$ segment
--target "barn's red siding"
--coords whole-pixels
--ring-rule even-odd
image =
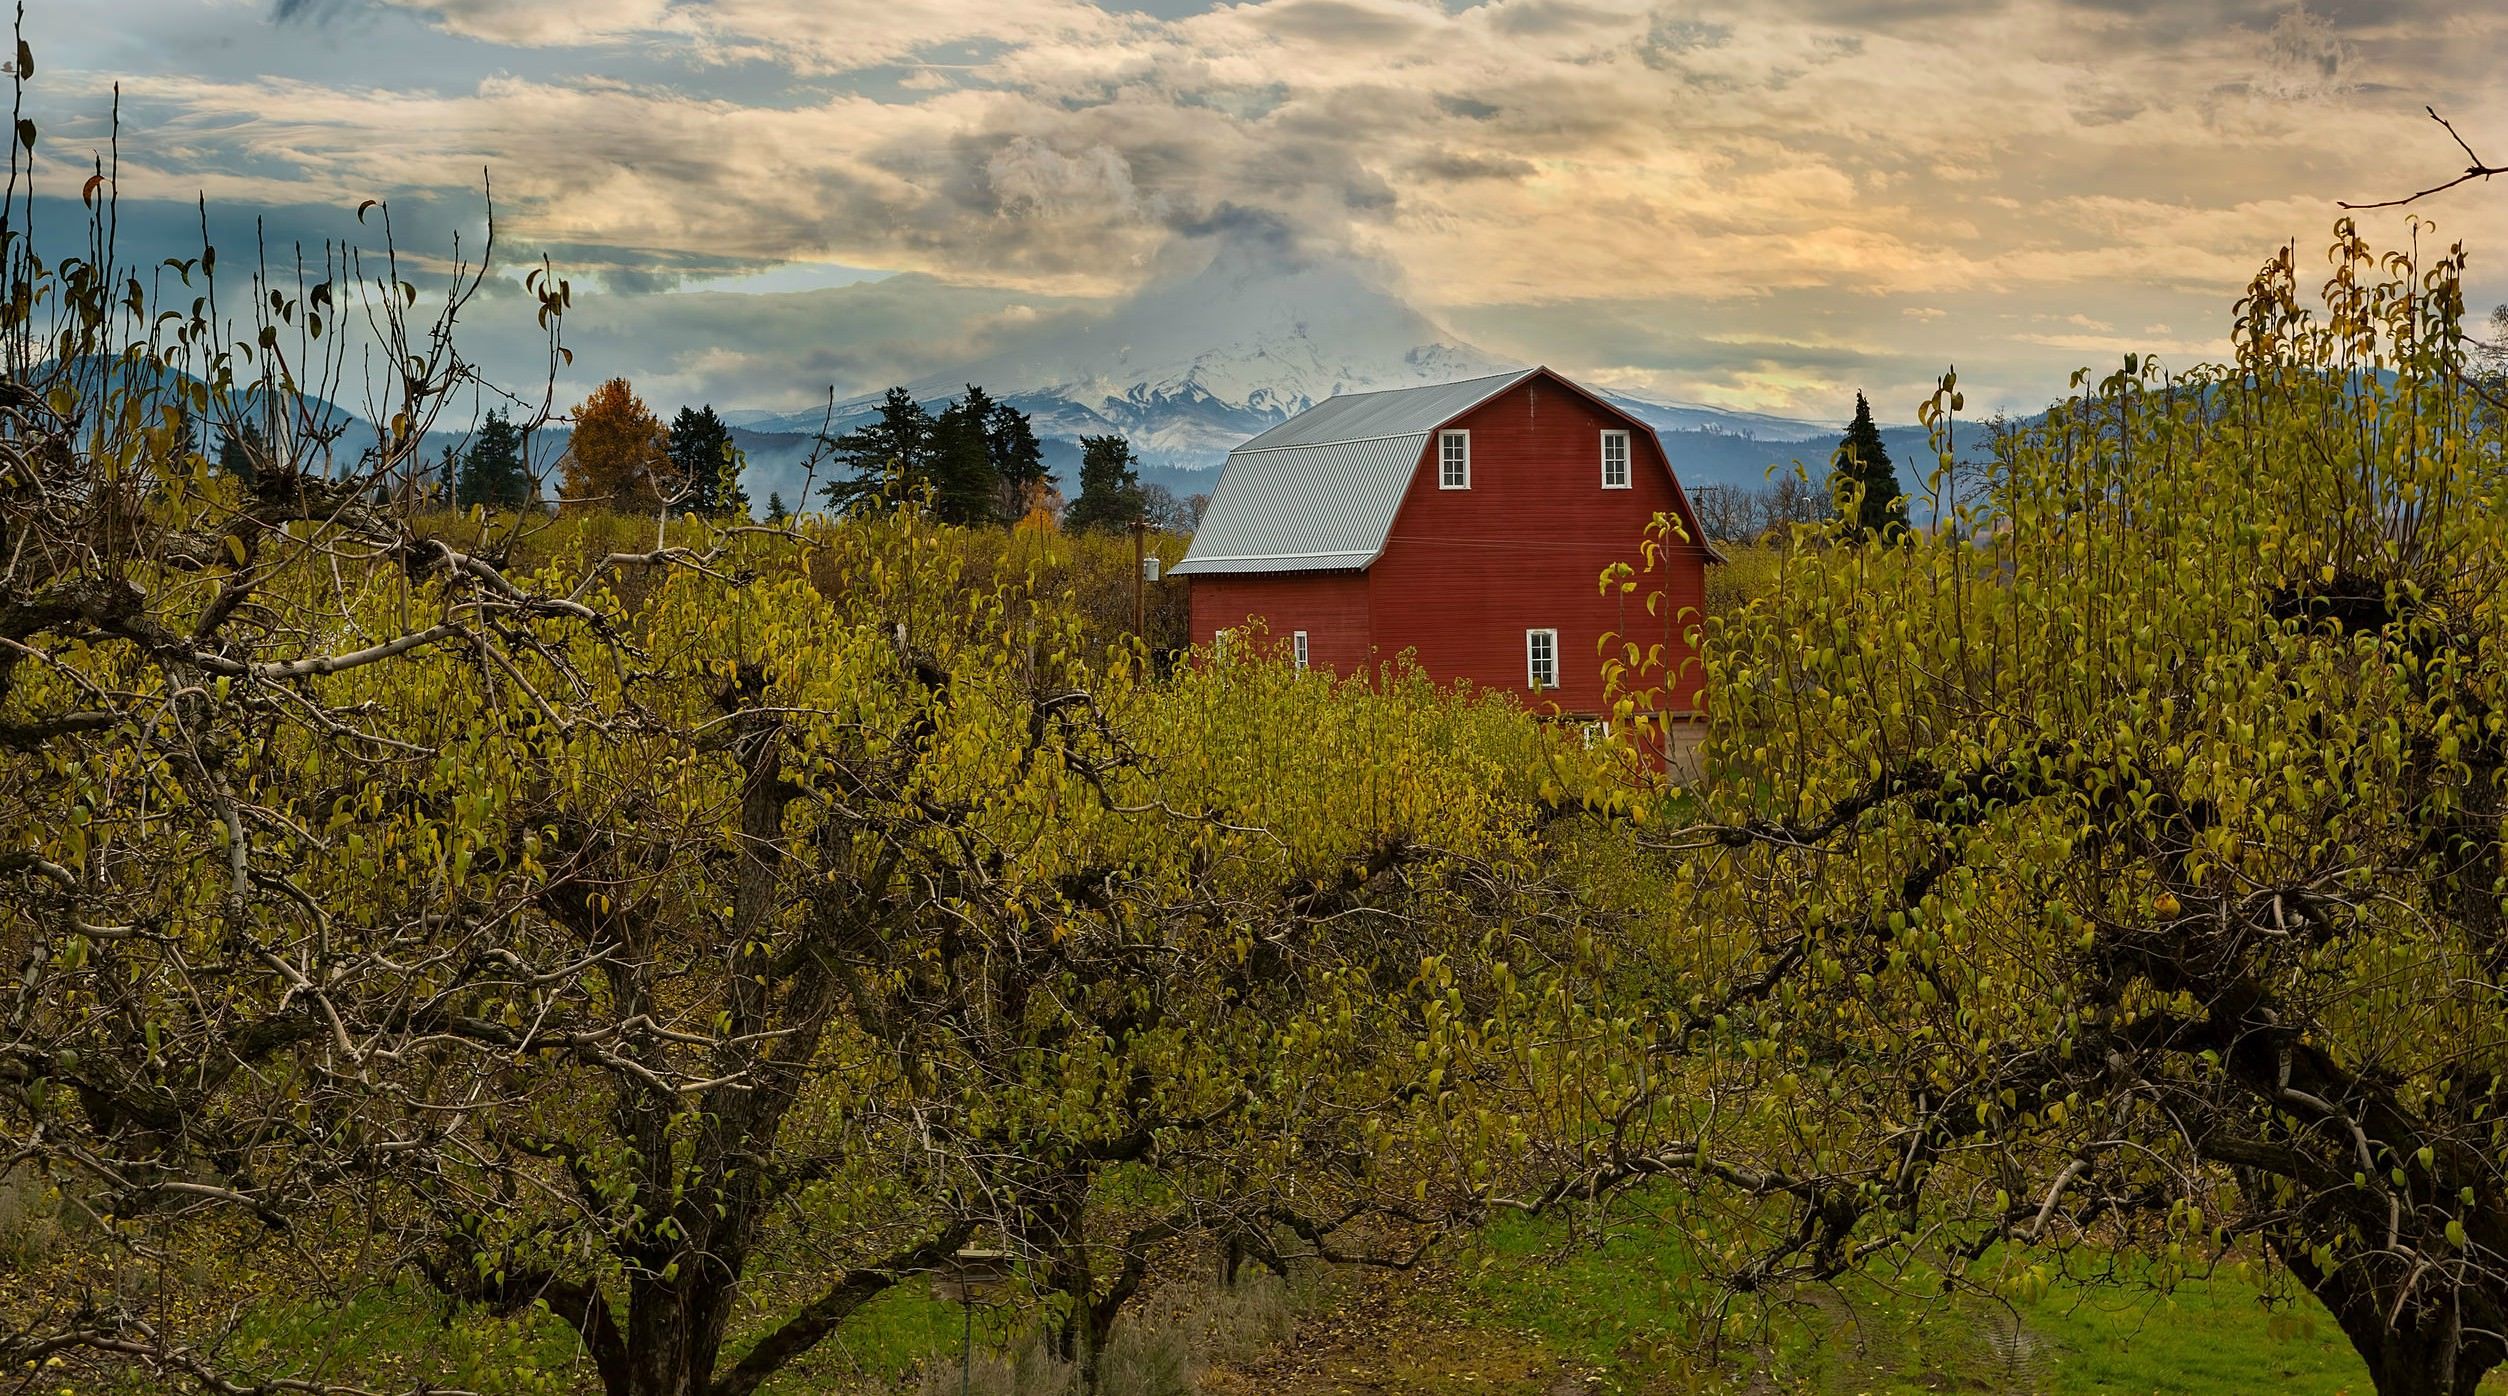
[[[1598,577],[1613,562],[1638,562],[1646,524],[1657,512],[1674,510],[1674,486],[1655,437],[1556,383],[1537,377],[1473,411],[1452,425],[1470,433],[1470,489],[1442,490],[1432,458],[1417,469],[1384,553],[1369,572],[1377,646],[1386,654],[1414,649],[1424,670],[1440,678],[1461,676],[1531,698],[1526,682],[1526,630],[1556,629],[1559,637],[1560,687],[1542,696],[1568,713],[1597,713],[1604,709],[1598,639],[1606,632],[1666,634],[1663,622],[1647,617],[1641,595],[1602,595]],[[1671,560],[1667,601],[1674,611],[1702,603],[1704,553],[1693,546]],[[1605,490],[1601,485],[1601,432],[1631,430],[1631,488]],[[1685,709],[1695,680],[1677,696]]]
[[[1369,586],[1366,574],[1354,571],[1205,575],[1191,578],[1191,630],[1196,643],[1207,645],[1219,630],[1248,626],[1249,620],[1260,620],[1268,627],[1268,643],[1286,647],[1294,631],[1309,632],[1309,665],[1345,675],[1366,671],[1371,661]]]
[[[1598,639],[1613,631],[1644,644],[1661,641],[1678,677],[1672,711],[1690,712],[1701,681],[1684,637],[1703,603],[1705,550],[1695,543],[1677,546],[1663,568],[1627,598],[1601,593],[1598,577],[1613,562],[1639,563],[1645,527],[1657,512],[1676,511],[1676,486],[1656,435],[1548,376],[1536,376],[1449,424],[1471,434],[1470,489],[1439,488],[1434,435],[1417,466],[1382,556],[1364,573],[1194,576],[1191,620],[1197,643],[1255,613],[1268,618],[1273,636],[1308,629],[1312,662],[1345,672],[1410,651],[1437,680],[1463,679],[1526,696],[1526,631],[1556,629],[1561,683],[1537,700],[1567,713],[1598,714],[1604,706]],[[1631,488],[1605,490],[1601,484],[1601,432],[1630,431]],[[1656,585],[1667,593],[1659,616],[1646,614],[1643,591]]]

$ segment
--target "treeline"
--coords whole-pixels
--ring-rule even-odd
[[[971,384],[935,416],[903,386],[889,389],[874,417],[851,432],[823,440],[840,475],[821,488],[824,501],[839,513],[916,500],[938,521],[960,525],[1008,524],[1028,520],[1055,521],[1076,531],[1123,529],[1137,521],[1162,531],[1189,532],[1197,525],[1205,495],[1182,502],[1163,486],[1141,482],[1137,457],[1128,439],[1116,434],[1082,436],[1077,494],[1066,502],[1058,479],[1046,469],[1028,415]]]
[[[942,523],[975,527],[1044,522],[1082,531],[1119,531],[1138,521],[1160,532],[1191,532],[1207,496],[1181,500],[1162,485],[1143,483],[1130,441],[1117,434],[1082,437],[1078,495],[1066,501],[1026,414],[971,384],[935,415],[903,388],[890,389],[873,418],[849,432],[823,437],[809,467],[825,463],[834,477],[820,487],[821,503],[840,514],[908,502]],[[623,377],[603,383],[566,417],[571,433],[558,465],[556,506],[648,515],[668,510],[714,517],[747,517],[754,509],[742,481],[748,462],[712,405],[683,409],[666,427]],[[396,487],[466,508],[523,509],[542,507],[541,486],[527,460],[526,430],[505,409],[491,410],[463,447],[447,446],[431,467]],[[249,479],[272,448],[248,422],[225,434],[217,451],[220,468]],[[777,493],[762,503],[763,517],[779,523],[800,510]]]

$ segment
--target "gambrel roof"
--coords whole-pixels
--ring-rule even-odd
[[[1543,371],[1537,368],[1444,384],[1336,396],[1256,436],[1230,453],[1185,559],[1172,569],[1175,574],[1363,569],[1381,554],[1412,476],[1433,431]]]
[[[1185,558],[1171,570],[1173,574],[1264,573],[1364,569],[1382,555],[1413,475],[1435,432],[1530,379],[1541,376],[1580,396],[1660,448],[1660,440],[1642,420],[1544,367],[1443,384],[1336,396],[1256,436],[1230,453]],[[1677,477],[1672,483],[1675,502],[1690,537],[1701,539],[1708,561],[1724,560],[1704,537]]]

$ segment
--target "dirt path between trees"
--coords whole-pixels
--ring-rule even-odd
[[[1623,1389],[1556,1357],[1535,1340],[1466,1322],[1457,1316],[1443,1283],[1434,1276],[1377,1272],[1359,1278],[1329,1309],[1301,1320],[1296,1336],[1256,1362],[1205,1373],[1201,1389],[1216,1396],[1597,1396]]]

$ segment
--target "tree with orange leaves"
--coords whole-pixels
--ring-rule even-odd
[[[612,378],[593,391],[573,412],[573,434],[562,463],[561,496],[568,506],[601,505],[623,513],[653,513],[678,492],[677,476],[667,451],[667,433],[658,418],[634,392],[626,378]]]

